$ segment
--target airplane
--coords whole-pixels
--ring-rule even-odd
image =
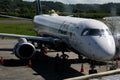
[[[115,56],[119,54],[117,53],[116,52],[116,47],[114,38],[110,30],[106,24],[98,20],[85,18],[80,18],[68,16],[60,16],[56,13],[53,11],[51,12],[54,12],[49,15],[50,14],[42,14],[41,5],[41,4],[40,0],[36,0],[38,7],[37,12],[38,10],[38,14],[33,18],[34,29],[36,33],[37,31],[38,36],[32,36],[22,35],[12,34],[0,33],[1,38],[2,37],[6,37],[15,38],[19,39],[18,43],[15,46],[13,51],[16,56],[21,59],[30,59],[36,52],[36,48],[34,44],[35,42],[38,44],[38,48],[41,50],[43,50],[43,46],[47,46],[47,48],[53,49],[64,52],[69,50],[74,52],[80,56],[79,58],[82,58],[83,56],[88,59],[98,61],[106,61],[114,59]],[[32,42],[29,42],[30,41]]]

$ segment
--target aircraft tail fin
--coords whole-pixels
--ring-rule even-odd
[[[42,9],[41,4],[41,0],[36,0],[37,8],[37,15],[43,14],[42,13]]]

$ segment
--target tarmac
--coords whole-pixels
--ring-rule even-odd
[[[67,61],[59,64],[59,68],[57,72],[55,69],[55,61],[56,63],[55,57],[57,53],[60,55],[61,55],[61,52],[50,51],[46,54],[45,55],[41,54],[37,54],[37,56],[34,56],[32,60],[32,67],[28,67],[28,62],[30,61],[22,61],[17,58],[13,53],[12,55],[12,51],[14,47],[17,42],[17,40],[9,39],[0,39],[0,59],[3,58],[4,62],[3,66],[1,63],[0,68],[0,80],[61,80],[70,78],[75,77],[88,75],[88,72],[90,68],[90,65],[87,63],[79,60],[77,55],[75,53],[71,52],[66,52],[65,54],[69,55],[69,57]],[[98,73],[103,72],[104,72],[108,71],[108,67],[105,66],[107,65],[101,65],[101,63],[98,67],[97,65],[96,68],[98,71]],[[81,64],[83,64],[84,68],[83,72],[81,72]],[[82,79],[77,79],[80,80]]]

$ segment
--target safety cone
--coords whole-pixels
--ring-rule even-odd
[[[84,72],[84,68],[82,63],[80,72]]]
[[[116,68],[118,68],[119,64],[118,65],[118,60],[116,60]]]
[[[4,65],[4,61],[3,57],[1,57],[0,62],[1,65]]]
[[[29,62],[27,66],[31,68],[32,66],[32,61],[30,59]]]

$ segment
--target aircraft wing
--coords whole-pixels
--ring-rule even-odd
[[[22,35],[14,34],[0,33],[0,37],[3,38],[7,37],[10,38],[16,38],[17,39],[24,38],[29,41],[42,42],[48,43],[52,43],[57,40],[58,40],[60,39],[49,37],[44,37],[32,36]]]

